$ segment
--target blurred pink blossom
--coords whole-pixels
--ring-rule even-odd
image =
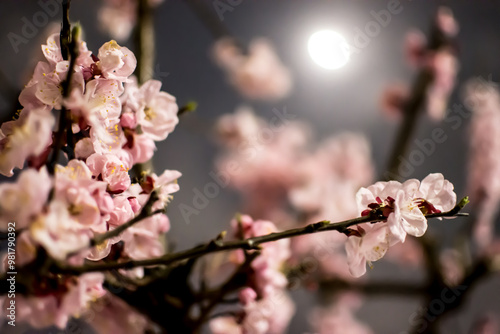
[[[105,296],[99,299],[83,314],[83,318],[87,321],[98,334],[120,333],[121,334],[136,334],[145,332],[148,325],[148,320],[145,316],[134,309],[128,304],[118,297],[108,292]]]
[[[295,307],[289,296],[284,291],[280,291],[271,297],[249,302],[243,306],[243,312],[242,319],[238,319],[229,316],[225,317],[218,317],[210,321],[210,329],[213,334],[269,334],[267,333],[280,334],[285,333],[289,323],[295,311]]]
[[[325,308],[317,308],[313,310],[310,316],[309,321],[315,333],[320,334],[372,334],[371,329],[356,319],[353,314],[360,306],[360,301],[358,296],[346,293],[346,294],[341,295],[335,303]]]
[[[270,42],[263,38],[256,39],[251,42],[248,49],[248,54],[243,54],[236,44],[231,39],[225,38],[217,41],[213,48],[213,53],[215,60],[219,66],[227,72],[228,78],[231,84],[244,96],[251,99],[264,100],[275,100],[283,98],[288,95],[291,89],[292,83],[290,72],[280,61]]]
[[[224,115],[216,127],[221,134],[222,138],[233,137],[225,152],[216,161],[216,167],[219,173],[227,178],[229,186],[239,191],[243,194],[245,206],[244,210],[253,216],[265,219],[271,219],[280,225],[280,218],[288,217],[281,210],[287,201],[287,191],[296,182],[297,174],[296,166],[304,155],[307,138],[307,131],[301,123],[291,121],[280,124],[267,124],[250,110],[241,108],[232,116]]]
[[[49,110],[41,109],[28,111],[22,111],[19,120],[11,121],[2,124],[0,131],[0,173],[7,176],[12,176],[14,168],[22,169],[27,158],[41,154],[52,142],[52,127],[54,126],[55,120]]]
[[[102,286],[105,276],[101,273],[88,273],[77,277],[63,281],[61,285],[55,288],[60,291],[52,291],[49,294],[37,296],[25,296],[20,294],[16,296],[16,321],[27,321],[32,326],[36,328],[48,327],[54,325],[61,329],[65,328],[70,317],[77,317],[87,308],[89,303],[103,296],[106,293]],[[5,317],[5,311],[10,300],[6,297],[3,303],[1,316]]]
[[[466,86],[464,97],[465,102],[472,110],[472,116],[469,131],[469,146],[467,192],[476,213],[473,235],[476,242],[483,249],[493,240],[494,232],[493,224],[500,200],[500,137],[496,134],[500,134],[500,95],[495,84],[478,79],[470,81]]]
[[[459,30],[459,26],[457,22],[454,17],[453,13],[448,7],[442,6],[438,8],[436,19],[436,25],[440,31],[449,37],[453,37],[457,34]]]
[[[53,182],[49,176],[45,167],[38,171],[31,169],[26,169],[21,172],[16,182],[12,183],[2,183],[0,186],[0,217],[0,230],[7,231],[8,223],[12,221],[16,224],[16,230],[18,230],[29,227],[35,217],[40,214],[47,201]]]
[[[265,297],[273,294],[276,289],[281,289],[285,287],[287,283],[286,277],[281,271],[282,264],[290,257],[290,240],[286,239],[282,239],[269,243],[263,244],[261,253],[251,264],[253,272],[250,276],[251,286],[258,293],[259,297]],[[250,216],[243,215],[238,218],[233,220],[231,223],[235,236],[239,236],[243,238],[249,238],[269,234],[278,231],[275,225],[268,221],[258,220],[254,222]],[[244,254],[242,250],[238,250],[234,253],[238,255],[236,258],[238,263],[244,262]]]

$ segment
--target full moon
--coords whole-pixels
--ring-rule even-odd
[[[337,69],[343,66],[348,62],[350,55],[349,46],[343,36],[336,32],[329,30],[323,30],[315,33],[309,38],[308,47],[309,54],[316,63],[320,66],[327,69]]]

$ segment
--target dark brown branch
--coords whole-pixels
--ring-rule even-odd
[[[71,83],[78,54],[78,41],[80,33],[80,29],[77,25],[72,32],[71,40],[68,45],[69,59],[69,63],[68,72],[65,80],[61,83],[62,89],[62,108],[59,117],[58,129],[55,135],[54,142],[54,146],[51,158],[48,162],[48,169],[51,174],[54,174],[55,166],[59,158],[59,155],[65,143],[72,143],[73,139],[70,118],[70,112],[64,105],[64,100],[69,97],[71,90]],[[63,21],[63,32],[61,32],[61,36],[66,35],[65,29],[71,28],[65,24],[66,20],[65,18]],[[67,11],[69,11],[69,1],[63,3],[63,8]],[[69,158],[72,158],[73,153],[69,153]],[[63,48],[61,44],[61,51],[63,53]],[[61,38],[61,43],[64,41]]]
[[[425,101],[428,89],[434,79],[434,72],[428,67],[423,67],[417,76],[411,88],[410,95],[403,108],[403,119],[400,128],[399,128],[390,154],[386,171],[382,178],[386,180],[393,179],[399,180],[403,178],[399,174],[399,170],[401,159],[405,157],[409,148],[411,139],[418,122],[418,117]],[[454,50],[454,41],[440,30],[435,23],[432,24],[429,36],[428,51],[434,52],[445,47],[449,47]]]
[[[62,56],[64,60],[68,60],[71,54],[70,49],[70,42],[71,26],[70,22],[69,15],[71,0],[63,0],[62,5],[62,14],[63,12],[62,21],[62,25],[60,35],[60,44]]]

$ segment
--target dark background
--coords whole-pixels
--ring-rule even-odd
[[[163,89],[176,97],[180,106],[194,99],[199,105],[197,112],[183,117],[176,129],[165,141],[160,143],[154,160],[157,171],[174,168],[184,174],[179,181],[181,189],[167,210],[172,226],[169,236],[176,249],[183,249],[214,237],[224,228],[240,206],[238,194],[224,188],[199,215],[192,216],[189,223],[184,220],[178,208],[180,203],[192,204],[195,189],[201,189],[212,180],[208,174],[214,170],[213,161],[218,148],[212,139],[211,126],[218,115],[230,112],[243,103],[253,106],[258,114],[267,119],[272,118],[272,108],[285,108],[299,120],[309,123],[317,140],[343,130],[364,132],[371,142],[378,175],[383,173],[398,122],[386,120],[379,110],[380,94],[387,83],[411,81],[415,72],[405,64],[403,43],[406,32],[415,27],[426,31],[438,5],[446,4],[453,10],[460,25],[459,42],[461,67],[458,77],[460,86],[467,79],[478,76],[498,82],[500,73],[500,1],[400,1],[403,8],[359,54],[355,54],[344,68],[334,71],[323,70],[313,62],[307,52],[307,39],[314,31],[330,28],[343,34],[351,45],[357,28],[363,30],[367,22],[374,20],[369,11],[386,9],[389,1],[258,1],[244,0],[231,11],[225,12],[223,23],[245,44],[254,37],[265,36],[272,40],[283,62],[293,73],[294,87],[289,98],[273,103],[258,103],[246,101],[227,83],[223,73],[210,61],[209,52],[214,40],[212,36],[182,1],[168,0],[155,10],[157,38],[157,78],[163,82]],[[8,33],[21,34],[25,17],[31,22],[33,15],[42,10],[38,1],[2,0],[0,4],[0,69],[3,73],[0,102],[3,118],[9,117],[12,100],[8,90],[18,91],[29,79],[35,64],[34,57],[41,58],[40,44],[47,38],[44,26],[16,53],[8,38]],[[421,178],[431,172],[441,172],[453,183],[459,197],[465,195],[468,120],[455,131],[446,124],[437,124],[424,117],[419,122],[416,139],[430,138],[432,129],[442,127],[449,138],[435,150],[410,177]],[[377,333],[399,333],[409,328],[408,317],[421,305],[414,298],[368,298],[358,315]],[[464,309],[446,323],[446,333],[467,333],[472,319],[492,308],[499,314],[498,294],[500,287],[498,276],[477,287]],[[101,1],[72,0],[71,19],[82,24],[89,49],[95,51],[111,37],[99,30],[96,17]],[[307,333],[307,316],[315,298],[313,294],[300,290],[292,292],[298,305],[296,314],[289,333]],[[417,272],[402,272],[390,264],[379,262],[369,274],[375,277],[390,277],[396,274],[414,278],[422,274]],[[435,233],[446,242],[447,236],[462,223],[457,221],[430,224]],[[455,92],[449,105],[461,103],[459,94]],[[59,10],[51,21],[59,22],[61,14]],[[134,50],[132,42],[124,44]],[[212,9],[212,1],[206,3]]]

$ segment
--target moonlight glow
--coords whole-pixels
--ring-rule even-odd
[[[325,30],[314,33],[310,38],[308,44],[308,51],[313,60],[319,65],[327,69],[337,69],[345,65],[349,59],[349,47],[344,37],[335,31]]]

